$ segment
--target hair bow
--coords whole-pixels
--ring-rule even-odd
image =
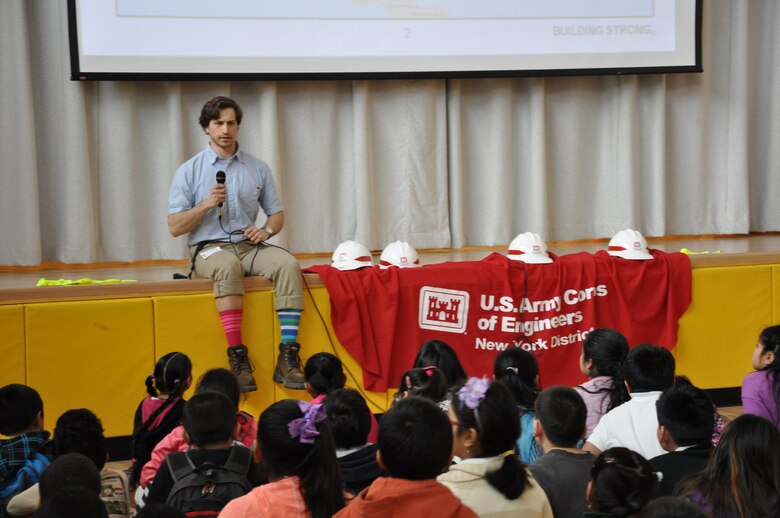
[[[326,413],[323,404],[313,404],[303,401],[298,401],[299,409],[304,413],[303,417],[292,420],[288,425],[289,434],[292,438],[299,437],[300,443],[313,444],[316,438],[321,433],[317,430],[316,423],[323,421],[326,417]]]
[[[471,377],[458,392],[461,407],[465,406],[472,410],[476,410],[484,399],[490,383],[486,377],[481,378]]]

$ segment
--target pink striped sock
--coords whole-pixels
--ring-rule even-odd
[[[220,319],[228,342],[228,346],[231,347],[242,344],[241,327],[243,311],[242,309],[233,309],[219,312]]]

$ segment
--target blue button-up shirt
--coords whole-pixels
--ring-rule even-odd
[[[168,199],[168,215],[191,209],[208,196],[211,189],[216,183],[216,175],[218,171],[225,171],[227,198],[222,207],[222,229],[219,222],[216,209],[209,212],[195,229],[188,235],[188,244],[193,245],[206,240],[229,240],[227,232],[242,230],[255,224],[260,209],[268,216],[283,210],[269,166],[264,162],[239,149],[229,160],[221,158],[207,145],[205,149],[180,166],[174,176]]]

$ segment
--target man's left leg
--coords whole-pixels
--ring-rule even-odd
[[[304,378],[300,356],[300,345],[297,341],[300,319],[303,308],[303,280],[299,264],[293,256],[284,250],[271,246],[259,246],[256,256],[253,250],[241,258],[247,272],[252,275],[261,275],[270,279],[274,285],[274,304],[281,330],[281,341],[276,365],[273,376],[274,382],[283,383],[286,388],[304,390]]]

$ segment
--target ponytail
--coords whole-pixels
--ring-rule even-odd
[[[486,479],[491,486],[492,486],[509,500],[514,500],[520,497],[524,491],[530,484],[524,465],[516,454],[514,450],[508,450],[504,455],[504,459],[502,465],[497,471],[487,474]]]

